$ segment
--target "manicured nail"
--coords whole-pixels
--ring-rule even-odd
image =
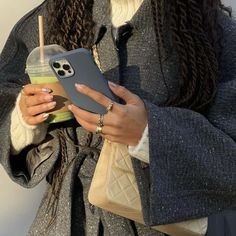
[[[53,95],[50,94],[45,96],[45,101],[48,101],[49,102],[53,100]]]
[[[50,102],[49,105],[50,108],[54,108],[56,106],[56,102],[54,101],[52,102]]]
[[[78,90],[79,90],[83,89],[84,85],[76,83],[75,86]]]
[[[48,113],[44,113],[42,114],[43,118],[43,119],[47,119],[49,115]]]
[[[52,93],[51,92],[53,91],[49,88],[42,88],[42,92]]]
[[[109,85],[113,87],[117,87],[117,84],[114,83],[110,81],[108,81]]]

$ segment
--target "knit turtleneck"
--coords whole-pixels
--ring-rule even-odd
[[[145,0],[110,0],[111,4],[111,12],[112,24],[116,27],[123,25],[126,22],[130,20],[139,8],[142,3]]]

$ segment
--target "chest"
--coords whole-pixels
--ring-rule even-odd
[[[144,99],[148,100],[156,104],[161,104],[172,94],[176,91],[178,82],[177,75],[177,63],[176,54],[172,52],[171,46],[159,52],[154,27],[151,6],[148,1],[144,1],[126,26],[121,26],[117,28],[114,28],[111,23],[110,16],[105,14],[101,17],[102,13],[95,10],[94,14],[94,18],[97,23],[97,31],[98,33],[102,26],[105,29],[101,38],[97,44],[97,50],[101,68],[107,79],[124,86]],[[168,41],[168,32],[165,32],[165,36]]]

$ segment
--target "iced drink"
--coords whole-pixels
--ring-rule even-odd
[[[43,58],[42,55],[41,48],[39,47],[35,48],[29,55],[26,62],[26,71],[30,78],[31,84],[40,84],[47,88],[49,88],[53,91],[52,94],[57,105],[54,109],[49,112],[50,115],[46,122],[55,123],[65,121],[73,118],[72,113],[68,110],[68,106],[71,102],[69,101],[67,96],[64,90],[60,84],[49,66],[48,62],[51,57],[52,56],[65,51],[66,50],[58,45],[54,44],[55,45],[48,45],[44,46],[43,51]]]

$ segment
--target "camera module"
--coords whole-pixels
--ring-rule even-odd
[[[70,71],[70,65],[66,64],[64,64],[63,67],[63,69],[68,71],[69,69]]]
[[[57,69],[61,67],[60,63],[56,62],[54,62],[53,65],[53,67]]]
[[[63,76],[65,76],[65,72],[62,70],[58,70],[58,75]]]

